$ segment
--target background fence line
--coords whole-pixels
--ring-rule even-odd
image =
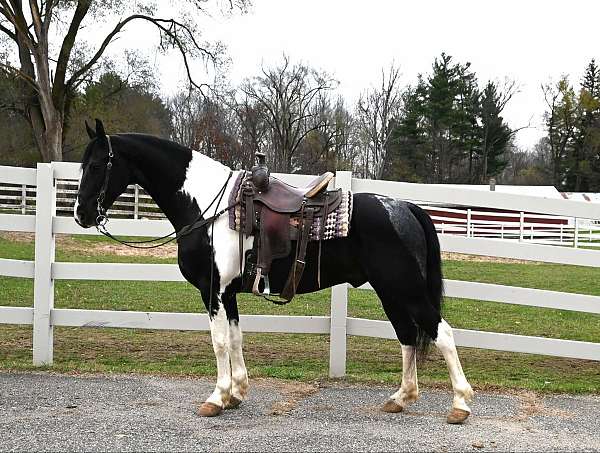
[[[35,215],[24,214],[20,204],[18,213],[0,213],[0,230],[35,233],[35,261],[0,259],[0,275],[35,279],[33,307],[0,307],[0,323],[33,325],[34,335],[33,361],[35,365],[51,364],[53,359],[53,326],[195,330],[208,330],[207,315],[190,313],[132,312],[96,310],[54,309],[53,304],[55,279],[108,280],[185,281],[175,264],[97,263],[73,263],[55,262],[55,234],[99,234],[94,230],[82,230],[71,217],[61,216],[58,209],[59,191],[64,180],[77,180],[79,171],[77,163],[38,164],[37,170],[0,166],[0,185],[26,186],[26,192],[35,192]],[[354,179],[349,171],[336,173],[335,186],[359,192],[371,192],[422,202],[436,210],[445,203],[468,206],[470,219],[464,235],[440,234],[440,243],[444,251],[596,267],[600,267],[600,251],[569,247],[558,247],[526,242],[527,232],[524,211],[536,219],[577,218],[600,220],[600,205],[568,200],[553,200],[537,197],[434,187],[426,185]],[[344,376],[346,367],[346,335],[396,338],[389,322],[347,317],[348,284],[331,288],[331,316],[241,316],[242,330],[253,332],[330,334],[330,375],[334,377]],[[600,296],[595,296],[463,281],[446,280],[446,296],[600,314]],[[600,343],[564,340],[460,329],[454,329],[457,345],[463,346],[594,360],[600,360]],[[509,208],[518,216],[517,230],[509,232],[518,239],[511,240],[477,236],[476,213]],[[172,231],[169,222],[164,220],[146,220],[111,219],[112,234],[132,236],[159,236]],[[312,178],[306,175],[277,175],[291,184],[300,185]],[[459,208],[447,208],[450,213],[461,212]],[[371,289],[367,283],[362,289]]]

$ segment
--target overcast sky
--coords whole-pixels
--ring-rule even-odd
[[[524,147],[532,146],[543,133],[542,116],[545,106],[539,84],[558,79],[562,73],[570,74],[573,81],[578,82],[589,60],[600,55],[598,33],[600,2],[593,0],[500,0],[416,0],[412,1],[374,0],[363,1],[343,0],[253,0],[253,6],[247,15],[224,18],[203,19],[206,39],[220,39],[227,45],[232,62],[230,78],[234,84],[258,72],[261,64],[270,65],[280,62],[284,52],[295,61],[301,61],[329,72],[340,82],[339,90],[349,99],[356,98],[362,90],[379,81],[382,67],[388,67],[393,60],[400,67],[404,84],[414,83],[417,74],[429,72],[434,58],[443,51],[461,62],[470,62],[481,83],[489,79],[502,81],[507,77],[518,82],[520,90],[506,110],[505,116],[512,127],[521,127],[531,122],[532,128],[519,132],[517,142]],[[183,73],[181,63],[173,55],[167,65],[161,65],[163,90],[167,93],[175,88]]]

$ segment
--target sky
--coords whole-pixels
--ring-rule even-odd
[[[259,73],[261,65],[270,66],[281,62],[284,53],[296,62],[302,62],[328,72],[340,83],[338,89],[349,101],[354,100],[367,88],[379,83],[382,70],[393,62],[400,67],[402,85],[415,83],[418,74],[428,74],[435,57],[445,52],[461,63],[470,62],[481,84],[490,79],[502,82],[507,78],[517,82],[519,91],[505,110],[505,117],[513,129],[531,125],[517,134],[517,143],[524,148],[532,147],[544,133],[542,116],[546,106],[540,84],[558,80],[562,74],[569,74],[573,82],[578,83],[589,60],[600,55],[597,36],[600,3],[595,0],[494,0],[421,0],[415,1],[371,0],[365,1],[343,0],[254,0],[249,13],[226,18],[219,15],[199,20],[205,40],[221,40],[227,47],[231,62],[228,75],[234,85]],[[183,66],[176,54],[154,58],[160,68],[163,93],[172,93],[182,84]],[[139,32],[134,39],[147,43],[147,35]],[[198,64],[196,72],[205,71]]]

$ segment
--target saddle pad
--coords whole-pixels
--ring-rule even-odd
[[[315,218],[310,232],[310,240],[319,240],[323,228],[323,240],[344,237],[348,236],[352,214],[352,191],[342,193],[340,205],[333,211],[328,214],[326,222],[322,222],[322,218]],[[245,220],[245,213],[240,204],[229,211],[229,226],[232,230],[239,231],[241,226]],[[247,172],[240,172],[235,182],[234,187],[229,196],[229,204],[233,204],[240,200],[241,194],[242,184]],[[294,222],[293,217],[292,213],[292,222]]]
[[[335,210],[328,214],[325,222],[322,222],[323,218],[314,218],[310,233],[310,240],[319,240],[322,234],[322,240],[345,237],[348,235],[349,231],[352,212],[352,195],[351,191],[348,191],[342,194],[342,199],[339,205]]]

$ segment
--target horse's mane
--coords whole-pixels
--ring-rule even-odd
[[[115,138],[120,139],[124,139],[127,141],[132,140],[137,142],[141,141],[152,146],[174,152],[191,152],[191,149],[171,140],[149,134],[129,132],[130,133],[124,133],[110,134],[111,140]],[[90,140],[85,149],[81,162],[81,168],[83,168],[90,160],[95,143],[97,143],[99,139],[97,137]]]

